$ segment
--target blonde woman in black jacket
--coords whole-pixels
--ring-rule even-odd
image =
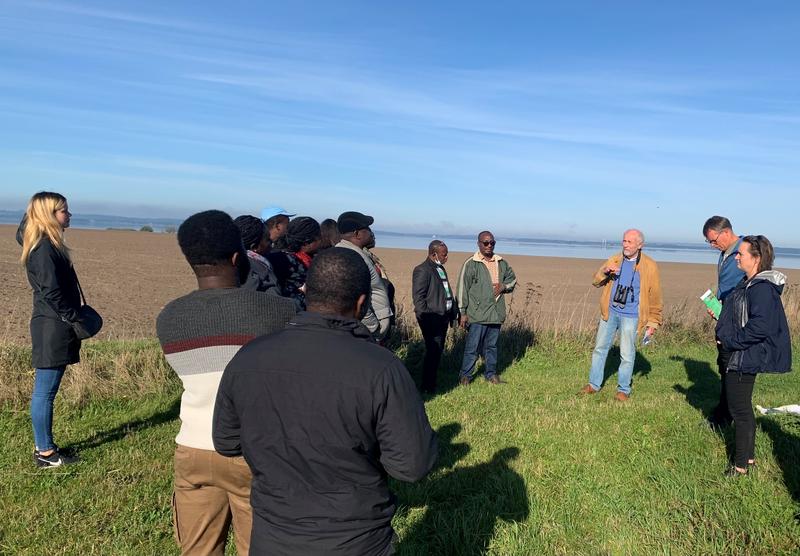
[[[37,467],[48,468],[76,462],[78,458],[60,451],[54,442],[52,433],[53,403],[67,365],[79,362],[80,342],[70,323],[77,320],[81,301],[77,277],[72,266],[69,250],[64,242],[64,230],[69,227],[71,215],[65,197],[57,193],[39,192],[31,198],[18,234],[22,244],[21,261],[24,265],[33,291],[33,309],[30,327],[32,343],[32,364],[36,371],[30,409],[35,446],[33,458]]]

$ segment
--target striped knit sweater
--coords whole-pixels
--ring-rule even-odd
[[[180,408],[181,427],[176,439],[177,444],[197,449],[214,450],[212,438],[212,425],[214,406],[221,376],[228,363],[243,345],[256,337],[280,330],[295,314],[294,303],[288,299],[260,292],[238,288],[198,290],[168,303],[157,318],[157,334],[167,361],[182,381],[184,389]]]

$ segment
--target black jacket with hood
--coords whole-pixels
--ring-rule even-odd
[[[255,339],[241,349],[226,367],[219,387],[213,421],[213,439],[216,450],[227,457],[243,454],[253,473],[251,496],[253,511],[251,554],[290,555],[383,555],[391,553],[392,519],[397,505],[389,489],[388,476],[404,481],[418,481],[432,469],[437,457],[437,442],[412,378],[400,360],[392,352],[374,343],[368,329],[357,320],[311,313],[300,313],[280,332]]]
[[[728,365],[728,371],[752,374],[765,372],[776,373],[791,371],[791,343],[786,315],[780,298],[786,282],[786,275],[774,270],[760,272],[748,281],[745,277],[726,298],[716,329],[717,338],[724,348],[733,352]]]

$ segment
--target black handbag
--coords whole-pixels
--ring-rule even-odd
[[[96,335],[102,329],[103,323],[103,318],[96,310],[86,303],[85,297],[79,282],[76,276],[76,280],[80,294],[82,305],[77,311],[78,317],[75,321],[69,323],[75,332],[77,337],[82,340],[90,338]]]
[[[71,322],[65,317],[59,314],[57,310],[46,299],[45,302],[60,320],[70,326],[75,333],[78,339],[82,340],[90,338],[96,335],[102,329],[103,323],[103,318],[96,310],[86,303],[85,297],[79,282],[75,276],[79,291],[81,300],[81,305],[77,311],[77,319]],[[37,290],[41,292],[39,288],[34,285]]]

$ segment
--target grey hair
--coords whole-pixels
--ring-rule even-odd
[[[702,230],[703,236],[707,236],[708,232],[712,230],[717,232],[721,232],[727,229],[732,229],[732,225],[729,219],[725,217],[716,215],[711,217],[705,222]]]
[[[633,228],[626,230],[623,235],[623,236],[629,233],[629,232],[633,232],[636,233],[639,238],[640,243],[643,244],[645,243],[645,237],[642,231],[638,229],[634,228]]]

